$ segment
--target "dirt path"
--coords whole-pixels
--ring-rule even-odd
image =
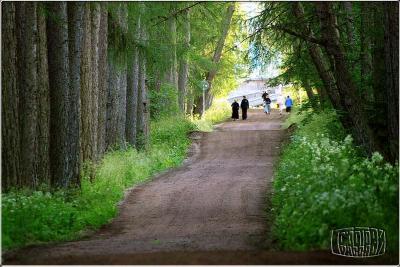
[[[299,253],[270,252],[262,249],[268,229],[266,224],[265,199],[271,181],[273,166],[279,152],[284,133],[280,128],[281,118],[277,113],[267,117],[260,111],[250,111],[248,121],[228,122],[218,126],[214,132],[201,135],[195,144],[192,155],[183,166],[160,175],[150,182],[135,188],[128,193],[117,218],[87,239],[53,246],[38,246],[24,249],[6,256],[6,263],[11,264],[191,264],[252,264],[339,263],[355,263],[350,260],[331,255],[327,252]]]

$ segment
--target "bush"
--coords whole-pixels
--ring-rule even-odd
[[[274,183],[273,208],[275,216],[273,231],[283,248],[299,250],[314,249],[327,249],[330,245],[330,230],[348,227],[363,226],[380,228],[386,231],[388,249],[394,251],[398,248],[398,165],[393,166],[385,162],[379,153],[374,153],[371,158],[362,158],[353,144],[350,135],[344,138],[344,132],[338,123],[334,112],[330,111],[312,115],[306,123],[300,124],[289,145],[285,148],[275,173]]]

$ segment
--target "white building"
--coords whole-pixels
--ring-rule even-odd
[[[262,94],[265,90],[269,95],[270,99],[275,103],[277,99],[282,93],[282,87],[281,85],[274,87],[266,87],[266,83],[269,79],[261,78],[252,78],[246,80],[235,90],[230,93],[227,98],[228,102],[232,103],[236,99],[240,104],[240,102],[244,95],[249,101],[250,106],[258,106],[263,104]]]

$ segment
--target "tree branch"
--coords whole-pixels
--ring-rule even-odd
[[[179,14],[184,12],[184,11],[193,7],[201,3],[203,3],[203,1],[198,1],[200,2],[195,2],[195,3],[182,9],[176,11],[168,16],[164,16],[163,19],[152,25],[152,27],[156,26],[162,23],[163,22],[167,21],[170,18],[175,17]]]

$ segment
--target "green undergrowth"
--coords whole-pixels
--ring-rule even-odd
[[[293,113],[289,118],[289,123],[296,122],[298,127],[292,136],[291,141],[284,149],[274,175],[274,193],[272,201],[275,220],[272,231],[283,249],[296,250],[329,249],[331,230],[349,227],[373,227],[386,230],[387,250],[396,251],[398,247],[398,163],[394,166],[386,162],[378,152],[368,158],[361,156],[350,135],[346,135],[341,126],[334,111],[325,111],[318,113],[303,112],[303,114]]]
[[[84,169],[82,176],[80,189],[58,190],[50,190],[44,187],[37,191],[25,190],[13,190],[2,195],[2,247],[6,250],[45,242],[71,240],[81,237],[89,229],[95,230],[112,219],[117,214],[117,204],[123,197],[125,189],[149,180],[153,175],[167,169],[179,166],[184,159],[190,144],[189,133],[200,129],[191,120],[174,116],[176,117],[161,118],[151,124],[151,137],[150,148],[146,151],[138,151],[133,148],[108,152],[97,166]],[[205,123],[217,123],[217,119],[211,120],[206,118]],[[214,115],[222,120],[221,115]],[[94,171],[94,175],[88,175]]]

